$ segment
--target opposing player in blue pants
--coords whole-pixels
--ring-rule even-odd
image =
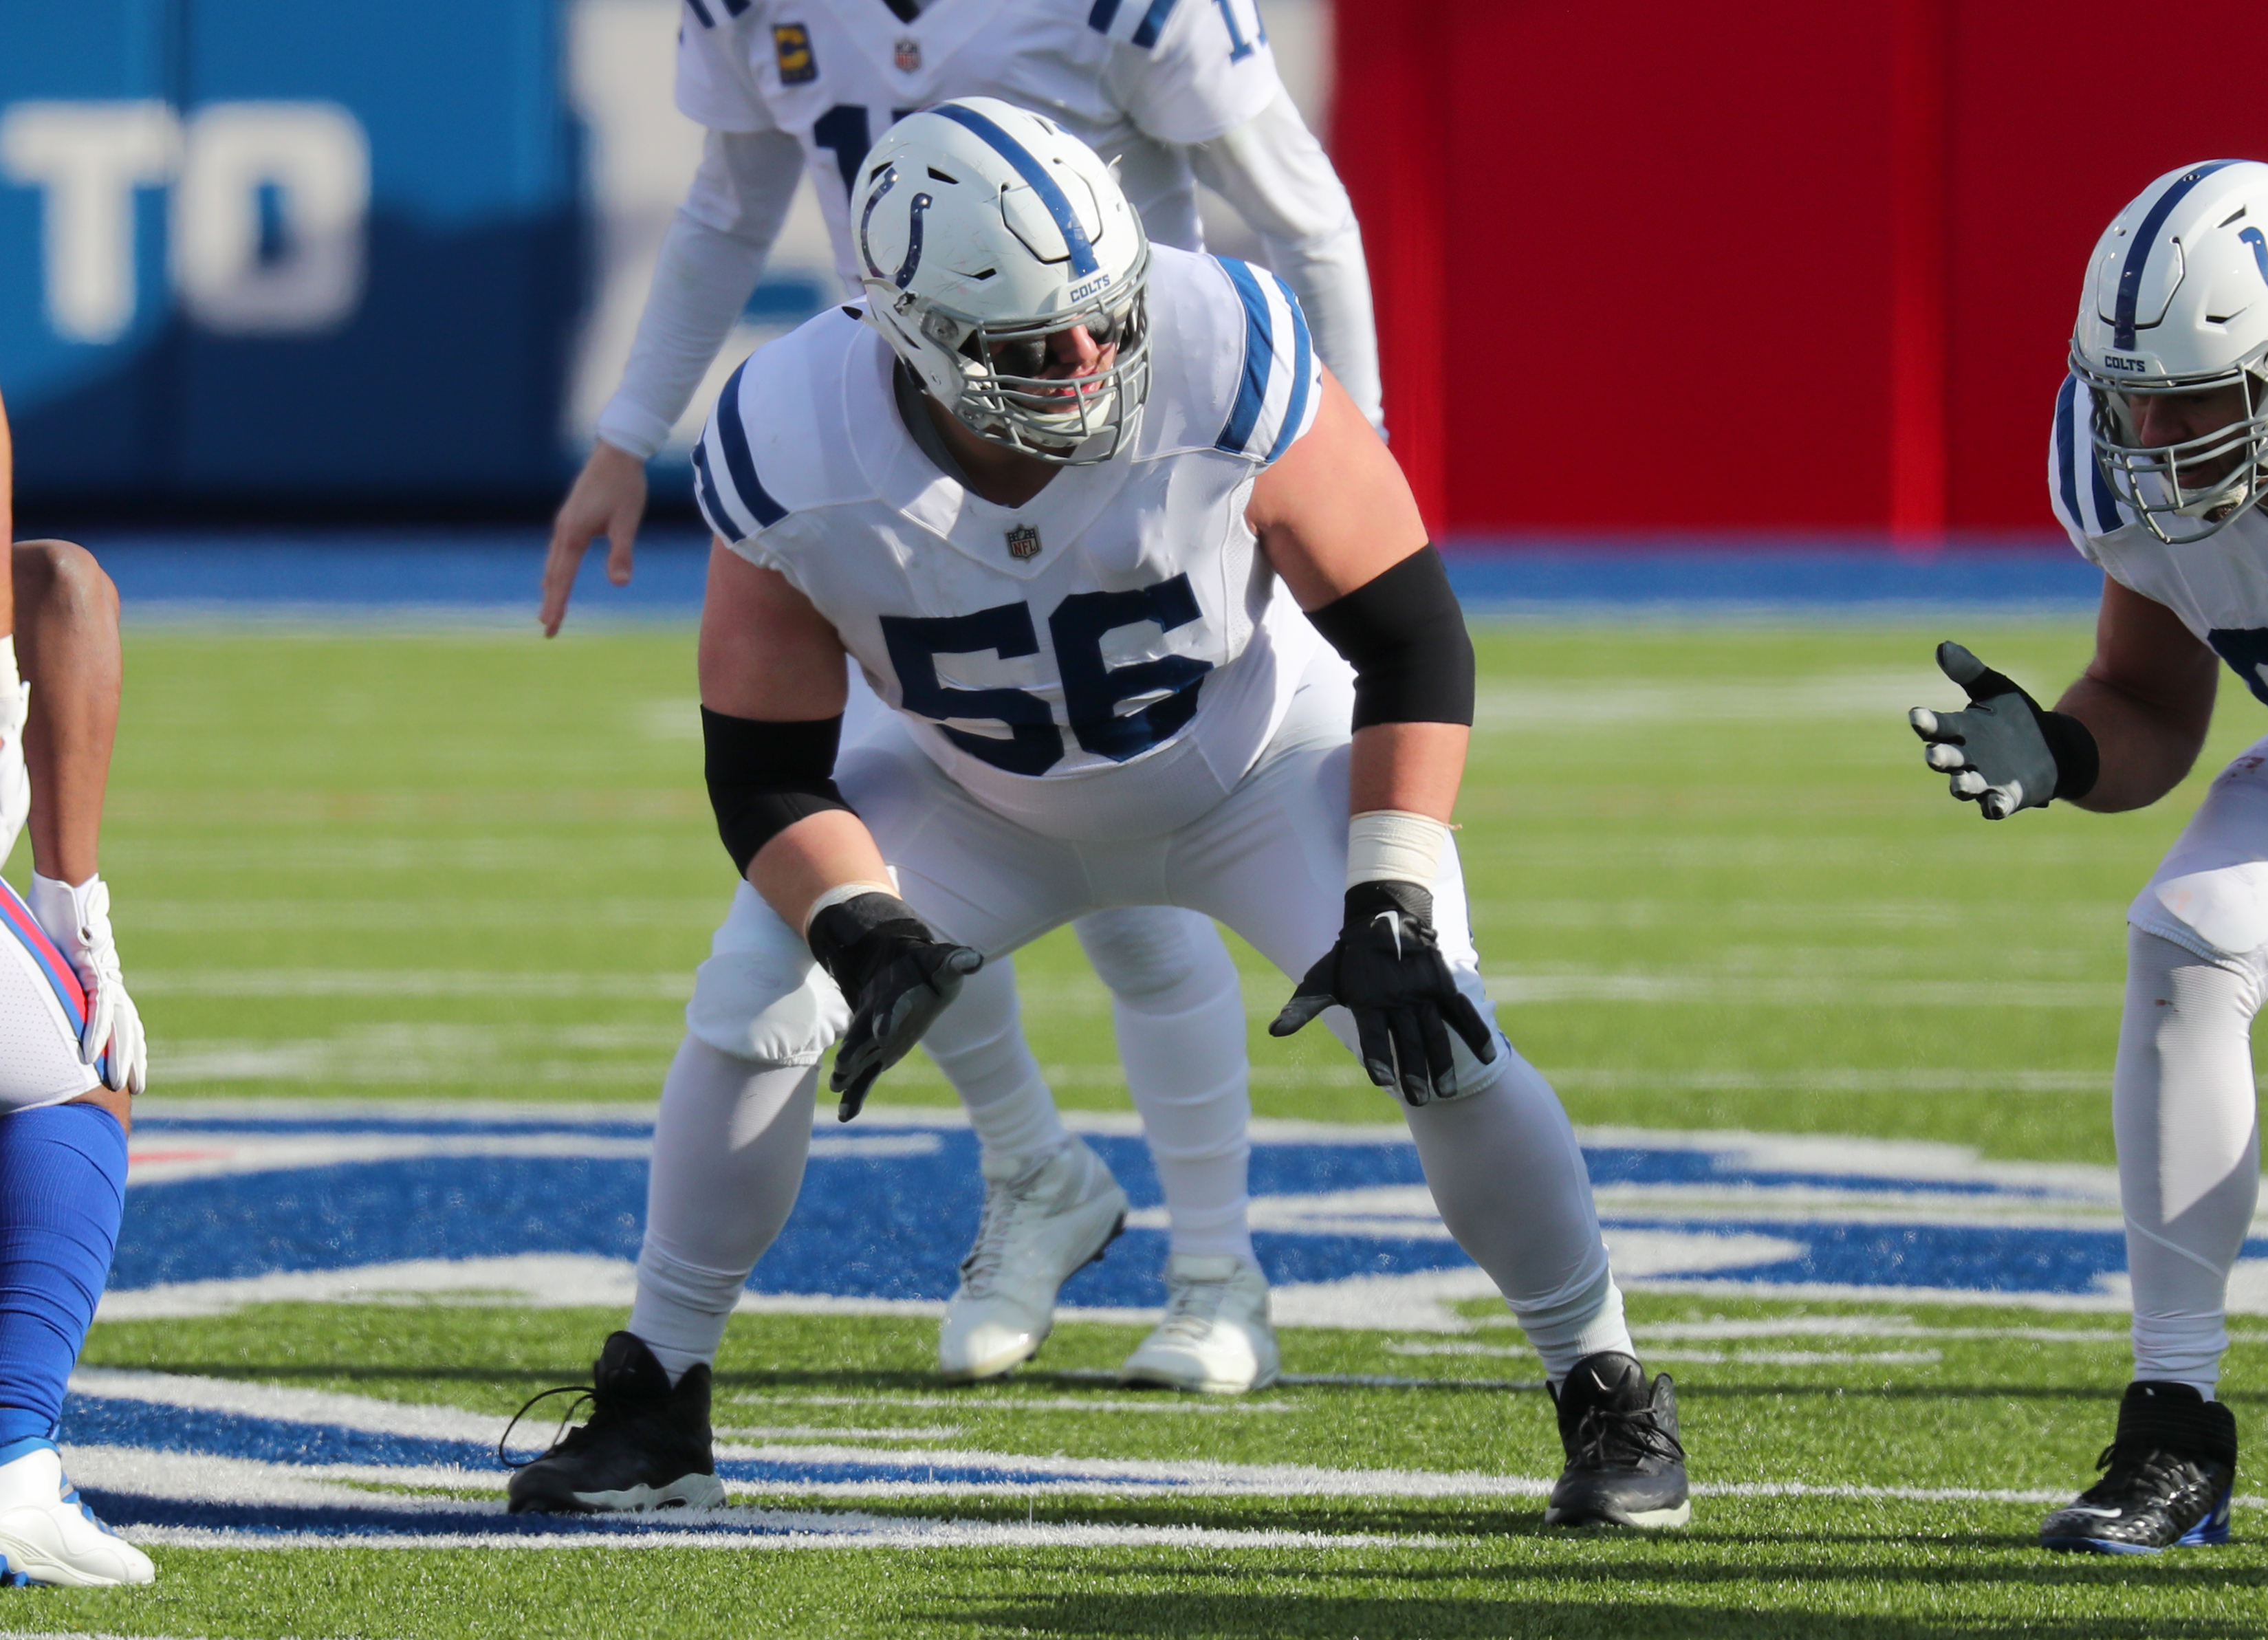
[[[0,882],[0,1581],[86,1586],[151,1582],[155,1570],[146,1555],[107,1530],[80,1501],[63,1471],[55,1438],[66,1384],[107,1280],[122,1217],[131,1099],[146,1083],[146,1055],[140,1019],[122,984],[97,855],[99,825],[118,710],[121,670],[115,590],[89,554],[65,542],[42,541],[9,547],[11,575],[0,578],[0,860],[29,819],[34,865],[29,901]],[[11,472],[4,411],[0,411],[0,545],[11,540]]]

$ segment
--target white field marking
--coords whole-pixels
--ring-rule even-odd
[[[563,895],[552,900],[449,900],[444,911],[423,899],[366,900],[136,899],[129,926],[136,932],[199,933],[212,931],[410,931],[594,928],[712,928],[721,920],[729,902],[721,897],[665,899]]]
[[[258,1303],[309,1303],[547,1309],[629,1307],[636,1295],[636,1263],[594,1255],[530,1254],[464,1260],[420,1260],[315,1271],[276,1271],[249,1277],[213,1279],[105,1292],[97,1316],[105,1320],[179,1319],[230,1314]],[[826,1295],[773,1295],[743,1291],[737,1313],[941,1317],[942,1301],[842,1298]],[[1057,1312],[1060,1320],[1153,1322],[1154,1312],[1082,1311],[1067,1307]]]
[[[451,1407],[401,1402],[370,1397],[205,1377],[81,1367],[69,1379],[70,1393],[98,1398],[130,1400],[189,1409],[210,1410],[289,1422],[324,1424],[360,1431],[441,1439],[493,1443],[504,1426],[500,1418]],[[183,1462],[222,1461],[195,1454]]]
[[[1644,1342],[1721,1341],[1790,1337],[1875,1338],[1907,1340],[1984,1340],[2085,1344],[2127,1343],[2130,1335],[2124,1330],[2008,1327],[1935,1327],[1915,1324],[1903,1315],[1792,1316],[1772,1319],[1715,1319],[1694,1322],[1650,1323],[1631,1327],[1633,1337]],[[1517,1326],[1515,1320],[1507,1317],[1482,1319],[1477,1324],[1484,1327]]]
[[[1842,1004],[1876,1007],[2079,1008],[2115,1010],[2123,1002],[2124,984],[2105,981],[1962,981],[1857,977],[1746,977],[1708,974],[1513,973],[1498,970],[1484,974],[1489,997],[1498,1003],[1527,1006],[1569,1004],[1665,1004],[1794,1007]]]
[[[1452,1541],[1432,1534],[1323,1533],[1217,1528],[894,1520],[868,1529],[770,1529],[747,1534],[647,1529],[548,1534],[468,1533],[424,1535],[233,1533],[178,1527],[133,1527],[120,1534],[142,1546],[239,1550],[323,1549],[482,1550],[703,1549],[740,1552],[869,1549],[928,1549],[1158,1548],[1184,1550],[1446,1548]],[[777,1511],[704,1511],[710,1519],[740,1513],[770,1516]]]
[[[1410,1389],[1490,1390],[1514,1393],[1543,1391],[1544,1381],[1425,1378],[1386,1374],[1280,1373],[1274,1386],[1288,1387],[1307,1386]],[[1074,1381],[1116,1382],[1116,1373],[1105,1369],[1061,1369],[1033,1375]]]
[[[636,703],[633,718],[645,739],[671,742],[699,741],[703,734],[697,696],[649,699]]]
[[[828,1439],[925,1441],[953,1438],[966,1433],[961,1426],[860,1427],[857,1426],[809,1425],[733,1427],[717,1425],[712,1431],[716,1438],[743,1442],[797,1441]]]
[[[1558,1087],[1595,1089],[1655,1088],[1684,1091],[1783,1091],[1800,1092],[2109,1092],[2110,1071],[1939,1069],[1885,1070],[1837,1068],[1792,1070],[1683,1070],[1568,1066],[1550,1073],[1549,1079]]]
[[[643,1161],[652,1155],[651,1138],[575,1131],[520,1132],[444,1131],[422,1133],[353,1131],[252,1133],[220,1129],[201,1130],[178,1121],[154,1131],[145,1129],[129,1146],[129,1182],[137,1185],[190,1179],[440,1157],[552,1158]],[[842,1132],[814,1134],[810,1154],[826,1159],[899,1159],[936,1154],[943,1146],[939,1135],[917,1131]]]
[[[262,837],[256,842],[184,840],[176,832],[150,838],[104,841],[105,861],[144,867],[258,872],[264,882],[284,871],[337,877],[379,871],[540,872],[550,877],[563,871],[586,872],[604,867],[651,867],[655,860],[674,857],[686,847],[687,833],[671,833],[453,837],[373,835],[345,839],[334,835]]]
[[[1019,1395],[975,1399],[968,1388],[933,1393],[880,1392],[867,1395],[789,1393],[740,1392],[726,1398],[737,1403],[754,1406],[778,1405],[857,1408],[904,1406],[930,1410],[950,1410],[975,1416],[1003,1412],[1093,1412],[1204,1416],[1292,1413],[1301,1409],[1286,1401],[1185,1397],[1141,1400],[1098,1397],[1032,1397]]]
[[[1963,914],[1944,901],[1853,900],[1837,896],[1797,901],[1758,899],[1706,900],[1648,896],[1572,899],[1518,897],[1472,899],[1468,905],[1476,923],[1511,923],[1525,928],[1617,929],[1690,928],[1704,917],[1715,925],[1768,930],[1778,937],[1790,929],[1823,926],[1839,931],[1924,929],[1954,933],[1967,925]],[[2117,926],[2123,915],[2124,900],[2100,902],[2085,897],[2047,904],[2025,904],[2027,923],[2046,923],[2098,931]]]
[[[1744,1364],[1784,1366],[1845,1364],[1918,1365],[1940,1363],[1943,1352],[1935,1350],[1875,1351],[1724,1350],[1646,1347],[1646,1357],[1650,1361],[1718,1364]],[[1462,1342],[1433,1342],[1389,1343],[1388,1352],[1402,1356],[1470,1356],[1533,1358],[1537,1352],[1521,1346],[1498,1346]]]
[[[143,995],[248,997],[438,997],[650,1001],[682,1002],[691,994],[692,971],[619,974],[401,969],[368,970],[307,968],[290,969],[136,970],[135,989]]]
[[[1896,723],[1915,705],[1943,699],[1949,688],[1942,676],[1924,669],[1830,673],[1771,681],[1688,680],[1672,684],[1601,680],[1591,684],[1497,683],[1482,687],[1475,695],[1475,732],[1588,732],[1610,725],[1868,718]]]

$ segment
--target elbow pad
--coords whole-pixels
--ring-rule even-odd
[[[1475,659],[1471,641],[1438,551],[1428,544],[1363,585],[1308,614],[1311,623],[1356,670],[1354,730],[1384,723],[1434,722],[1471,725],[1474,712]]]
[[[752,859],[776,835],[806,816],[830,810],[850,811],[832,778],[843,719],[840,716],[819,721],[782,722],[752,720],[715,713],[703,705],[701,713],[704,746],[704,775],[721,841],[743,877]]]

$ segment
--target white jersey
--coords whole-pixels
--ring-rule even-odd
[[[2050,452],[2050,487],[2054,511],[2080,552],[2122,585],[2167,607],[2226,661],[2257,699],[2268,703],[2268,518],[2257,504],[2247,509],[2203,543],[2176,548],[2159,541],[2123,506],[2093,458],[2086,404],[2076,380],[2067,378],[2058,395]]]
[[[1046,115],[1121,167],[1121,182],[1154,242],[1200,248],[1194,180],[1180,145],[1209,142],[1258,115],[1282,91],[1255,0],[932,0],[912,22],[902,22],[882,0],[685,0],[675,92],[680,110],[704,127],[725,132],[784,131],[801,144],[848,290],[858,290],[847,218],[851,181],[872,143],[904,114],[952,97],[994,96]]]
[[[749,357],[728,382],[695,454],[697,499],[717,536],[747,560],[784,575],[833,625],[880,698],[910,720],[917,741],[948,776],[995,813],[1048,835],[1098,840],[1168,832],[1218,803],[1250,769],[1282,719],[1315,640],[1263,558],[1243,514],[1253,480],[1311,426],[1321,397],[1320,367],[1297,305],[1277,276],[1240,262],[1155,246],[1148,292],[1153,379],[1132,444],[1108,462],[1063,468],[1023,506],[1001,507],[969,493],[921,451],[894,399],[895,354],[850,309],[832,310]]]

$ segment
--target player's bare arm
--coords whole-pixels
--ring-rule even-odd
[[[108,914],[109,890],[99,874],[99,826],[116,724],[122,676],[117,594],[108,577],[85,549],[61,541],[15,542],[11,539],[12,483],[4,411],[0,409],[0,543],[8,547],[11,570],[0,592],[0,835],[9,839],[27,812],[33,847],[32,913],[77,974],[87,1001],[79,1051],[85,1064],[99,1064],[105,1083],[85,1096],[130,1126],[129,1098],[146,1083],[146,1046],[137,1011],[124,989]]]
[[[1311,614],[1368,585],[1428,546],[1424,522],[1399,465],[1328,369],[1322,375],[1322,398],[1314,426],[1256,481],[1246,514],[1265,555],[1304,611]],[[1351,811],[1395,811],[1450,820],[1469,738],[1469,723],[1381,722],[1357,729],[1353,740]]]
[[[2186,776],[2202,748],[2211,721],[2218,680],[2219,658],[2165,607],[2107,578],[2097,621],[2096,652],[2083,674],[2065,691],[2055,710],[2082,723],[2095,740],[2100,770],[2092,790],[2073,800],[2081,807],[2106,813],[2139,808],[2155,802]]]
[[[1477,1011],[1457,990],[1434,940],[1432,894],[1469,739],[1474,678],[1472,649],[1455,600],[1399,466],[1335,379],[1324,371],[1315,422],[1256,482],[1245,514],[1265,556],[1319,630],[1356,668],[1356,705],[1351,753],[1348,881],[1340,939],[1308,972],[1270,1028],[1277,1036],[1295,1033],[1331,1004],[1345,1005],[1356,1019],[1365,1070],[1416,1107],[1458,1092],[1450,1033],[1454,1030],[1484,1063],[1495,1058],[1494,1041]]]
[[[847,692],[844,648],[835,629],[783,575],[748,563],[716,541],[712,547],[699,645],[706,776],[725,845],[749,882],[788,925],[799,930],[854,1010],[830,1079],[841,1121],[855,1117],[873,1082],[914,1045],[983,961],[979,952],[939,939],[898,896],[875,840],[835,786],[832,775]]]

